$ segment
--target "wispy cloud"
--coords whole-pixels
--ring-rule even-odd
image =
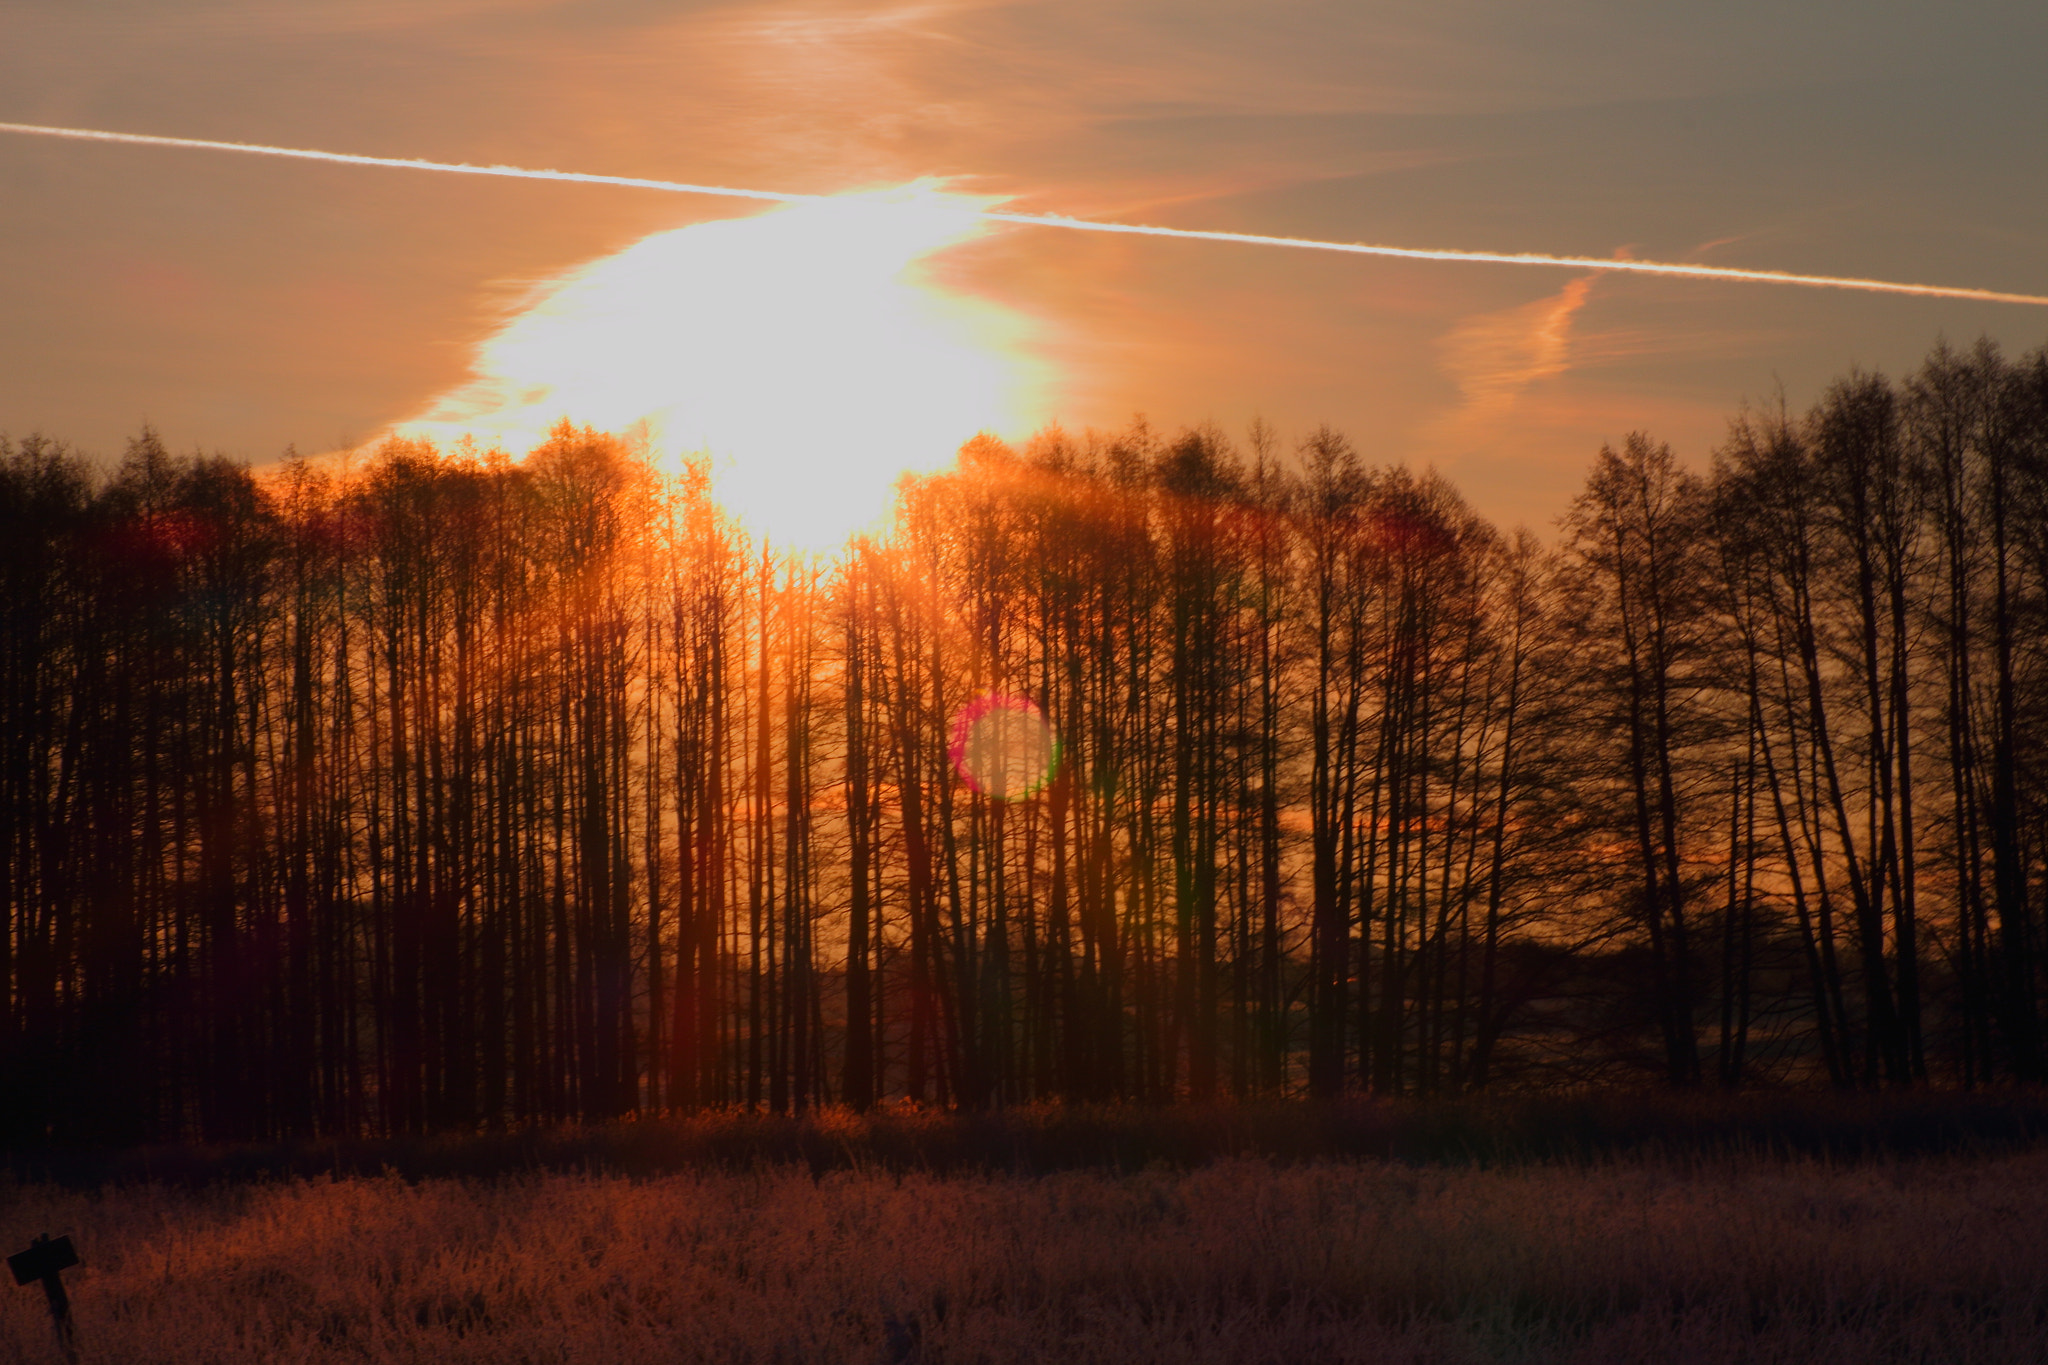
[[[1458,386],[1463,400],[1455,419],[1459,426],[1497,419],[1506,413],[1529,386],[1567,372],[1573,362],[1573,322],[1590,295],[1594,277],[1589,274],[1572,279],[1556,294],[1511,308],[1464,319],[1438,342],[1441,368]]]

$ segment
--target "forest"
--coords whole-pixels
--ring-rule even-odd
[[[1440,476],[1367,459],[1338,431],[1041,433],[1019,448],[978,436],[945,472],[903,480],[890,526],[825,556],[765,544],[719,510],[703,462],[665,468],[622,440],[565,422],[530,456],[393,439],[349,462],[176,456],[148,429],[105,465],[39,434],[0,445],[0,1146],[431,1133],[697,1111],[1421,1096],[1576,1086],[1954,1088],[2042,1082],[2048,807],[2048,348],[2019,357],[1939,345],[1908,378],[1850,372],[1806,410],[1747,408],[1697,470],[1645,433],[1600,451],[1556,534],[1491,526]]]

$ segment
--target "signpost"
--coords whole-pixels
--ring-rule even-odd
[[[46,1233],[35,1238],[27,1250],[8,1257],[8,1264],[17,1284],[24,1286],[39,1279],[44,1290],[60,1346],[67,1361],[77,1361],[68,1297],[61,1280],[61,1272],[80,1263],[68,1235],[52,1240]]]

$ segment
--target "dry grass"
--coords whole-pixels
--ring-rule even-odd
[[[70,1191],[52,1185],[0,1185],[0,1234],[22,1245],[37,1230],[72,1234],[86,1263],[69,1275],[85,1362],[398,1361],[1014,1362],[1635,1361],[2044,1361],[2048,1346],[2048,1151],[1834,1165],[1808,1160],[1629,1161],[1494,1168],[1228,1159],[1187,1171],[964,1175],[829,1172],[793,1165],[632,1177],[556,1173],[493,1181],[374,1178]],[[39,1292],[15,1291],[0,1300],[0,1359],[56,1359]]]

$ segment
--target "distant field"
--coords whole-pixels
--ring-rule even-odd
[[[795,1163],[811,1170],[1042,1174],[1062,1170],[1190,1169],[1221,1158],[1257,1157],[1290,1162],[1363,1159],[1487,1165],[1645,1157],[1693,1159],[1804,1156],[1840,1161],[1936,1155],[1986,1155],[2048,1145],[2048,1092],[2020,1091],[1759,1091],[1734,1093],[1621,1090],[1523,1093],[1419,1100],[1355,1098],[1325,1103],[1273,1101],[1234,1105],[1038,1104],[982,1112],[887,1106],[860,1116],[838,1107],[795,1116],[724,1110],[593,1125],[358,1139],[310,1139],[282,1143],[101,1149],[62,1146],[0,1151],[0,1178],[81,1188],[143,1183],[206,1184],[236,1180],[396,1173],[413,1179],[574,1172],[648,1176],[680,1171]]]
[[[1138,1362],[1251,1363],[1537,1361],[2042,1362],[2048,1349],[2048,1150],[1834,1162],[1809,1158],[1643,1156],[1492,1167],[1228,1158],[1185,1170],[1067,1170],[1038,1175],[814,1170],[792,1163],[638,1176],[561,1173],[482,1179],[372,1177],[82,1189],[0,1182],[0,1230],[13,1248],[41,1230],[72,1235],[85,1262],[69,1276],[83,1362],[429,1361],[434,1362]],[[0,1360],[56,1360],[40,1293],[15,1289],[0,1298]]]

